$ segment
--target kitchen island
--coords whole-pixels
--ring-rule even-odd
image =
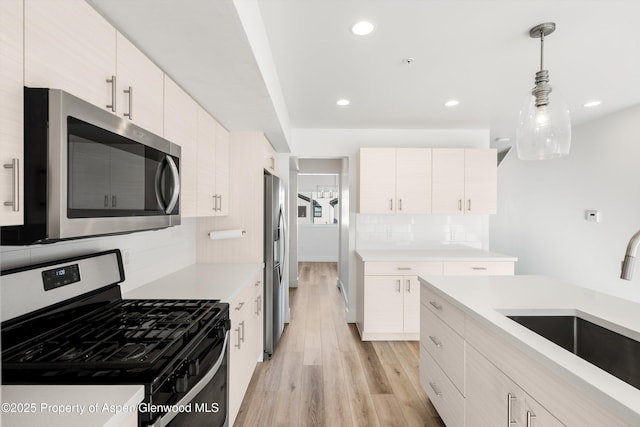
[[[562,426],[640,426],[640,390],[577,356],[507,317],[512,316],[577,316],[635,340],[640,341],[640,304],[540,276],[439,277],[421,276],[421,350],[420,373],[421,384],[449,427],[464,426],[489,426],[505,424],[512,421],[527,425]]]

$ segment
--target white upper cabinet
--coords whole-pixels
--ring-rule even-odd
[[[431,212],[431,180],[432,150],[427,148],[398,148],[396,152],[396,213],[418,214]]]
[[[465,180],[464,179],[464,168],[465,164],[464,157],[464,149],[433,149],[433,155],[432,177],[433,181],[432,206],[432,212],[439,214],[456,214],[463,213],[464,191]]]
[[[83,0],[25,0],[24,59],[24,85],[31,87],[43,87],[64,90],[95,105],[105,109],[113,103],[112,84],[106,81],[116,74],[116,30],[90,6]]]
[[[163,103],[164,75],[162,70],[157,66],[121,34],[117,33],[116,46],[117,108],[116,113],[121,116],[127,118],[137,125],[158,135],[163,135]]]
[[[23,222],[23,125],[23,0],[2,0],[0,4],[0,70],[2,70],[2,79],[0,79],[0,226],[11,225],[19,225]]]
[[[386,213],[395,213],[396,171],[396,148],[361,148],[359,154],[359,213],[367,213],[371,214]]]
[[[63,90],[122,117],[128,118],[137,125],[159,135],[163,135],[163,71],[159,68],[90,6],[83,0],[25,0],[25,49],[25,85],[29,87],[43,87]]]
[[[215,141],[215,192],[217,204],[215,214],[217,216],[229,215],[230,200],[229,163],[229,142],[230,144],[229,132],[223,126],[216,122]]]
[[[197,147],[198,104],[169,77],[165,75],[164,118],[164,137],[169,140],[181,146],[180,172],[181,180],[181,216],[186,217],[195,217],[197,213]]]
[[[433,172],[432,213],[437,214],[492,214],[496,212],[497,198],[497,155],[495,149],[455,149],[433,149]]]
[[[197,119],[197,216],[202,217],[213,216],[217,205],[217,200],[215,190],[215,144],[216,122],[202,107],[198,106]]]
[[[431,149],[427,148],[361,148],[360,153],[360,190],[359,199],[360,203],[359,212],[372,214],[383,213],[396,213],[423,214],[431,212]]]
[[[497,210],[497,151],[494,149],[465,149],[465,212],[473,214],[495,214]]]

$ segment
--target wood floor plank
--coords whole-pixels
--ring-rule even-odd
[[[392,392],[386,373],[374,348],[372,342],[361,342],[358,346],[358,353],[360,357],[369,389],[371,394],[391,394]]]
[[[423,390],[416,390],[412,387],[405,371],[400,365],[383,365],[385,369],[398,404],[401,409],[405,419],[407,427],[416,427],[425,425],[425,420],[431,419],[434,415],[431,411],[428,405],[428,398]]]
[[[402,412],[394,395],[388,394],[374,394],[372,397],[377,415],[380,421],[380,425],[387,427],[406,427],[407,425]]]
[[[303,365],[302,370],[302,385],[301,408],[299,415],[298,426],[325,426],[324,386],[322,370],[322,366],[310,365]]]
[[[353,426],[369,427],[380,426],[371,397],[359,356],[356,352],[342,352],[345,364],[345,375],[347,379],[348,391],[351,405]]]
[[[397,358],[394,350],[390,346],[389,342],[383,341],[373,341],[372,344],[380,360],[383,365],[397,365],[399,362]]]

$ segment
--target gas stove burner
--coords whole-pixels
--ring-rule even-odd
[[[147,351],[147,347],[145,344],[135,343],[126,343],[122,345],[112,357],[114,360],[125,361],[139,360],[145,355]]]
[[[92,352],[85,352],[82,347],[73,346],[65,350],[63,354],[59,356],[59,360],[64,361],[69,361],[76,360],[79,358],[88,359]]]

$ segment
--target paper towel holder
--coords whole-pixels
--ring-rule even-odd
[[[242,238],[247,232],[243,229],[231,229],[229,230],[224,230],[212,231],[208,233],[209,238],[212,240],[233,239],[234,238]]]

